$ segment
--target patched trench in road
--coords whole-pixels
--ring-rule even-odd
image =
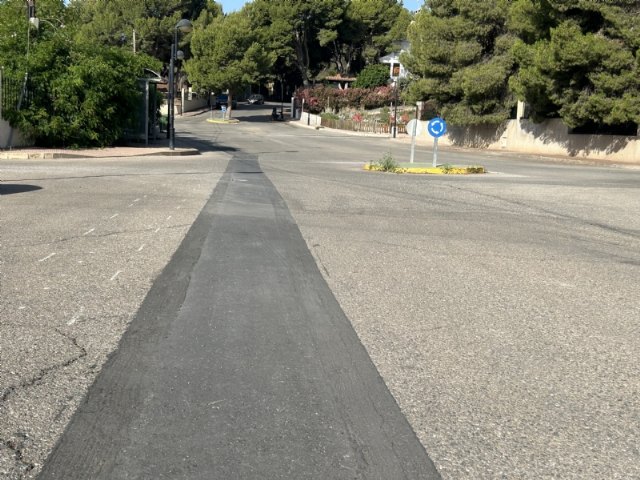
[[[371,478],[440,478],[325,282],[282,198],[262,171],[255,156],[238,154],[229,163],[228,169],[173,258],[153,286],[115,353],[104,367],[43,470],[41,478],[135,478],[142,470],[159,478],[166,472],[198,478],[339,478],[350,478],[352,470]]]

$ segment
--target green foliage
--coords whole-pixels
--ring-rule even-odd
[[[192,37],[192,49],[193,57],[185,62],[185,68],[193,85],[199,90],[220,92],[229,91],[230,95],[246,86],[257,82],[267,74],[273,59],[268,55],[251,30],[250,21],[246,11],[242,11],[213,19],[211,23],[203,28],[195,30]]]
[[[514,69],[514,59],[510,49],[516,39],[506,30],[508,0],[432,0],[429,4],[430,10],[424,9],[417,14],[414,23],[409,27],[408,36],[411,43],[411,52],[404,55],[401,59],[410,72],[418,78],[407,87],[404,98],[412,103],[421,100],[431,100],[435,102],[440,113],[453,125],[497,124],[507,119],[515,101],[508,88],[508,80]]]
[[[249,31],[254,32],[258,35],[260,45],[270,52],[275,69],[274,74],[279,76],[293,68],[297,71],[304,85],[309,85],[312,79],[320,70],[329,57],[325,47],[335,39],[337,34],[336,30],[341,21],[344,10],[344,0],[255,0],[242,9],[252,21]]]
[[[383,64],[374,64],[366,67],[361,71],[354,83],[354,88],[370,88],[387,85],[390,77],[388,66]]]
[[[170,58],[171,46],[173,42],[175,25],[182,18],[194,20],[207,14],[214,16],[221,14],[221,7],[214,2],[203,0],[164,0],[142,1],[120,0],[83,0],[71,2],[70,8],[77,17],[81,26],[78,35],[78,42],[112,46],[119,46],[133,52],[133,31],[136,31],[136,51],[145,53],[168,63]],[[189,35],[184,35],[179,38],[180,48],[184,49],[189,44]]]
[[[394,173],[398,170],[399,164],[395,160],[390,152],[386,152],[378,161],[373,164],[376,168],[376,170]]]
[[[391,115],[390,110],[388,106],[384,106],[381,110],[380,113],[379,118],[382,123],[390,124],[391,120]]]
[[[33,97],[26,108],[18,112],[12,112],[10,119],[23,131],[34,138],[39,146],[89,147],[110,145],[121,139],[125,129],[134,126],[138,119],[131,113],[139,111],[141,95],[137,82],[144,66],[152,63],[147,57],[133,55],[114,48],[91,48],[75,47],[63,56],[61,51],[54,52],[49,64],[42,63],[30,73]]]
[[[348,73],[352,71],[357,71],[365,65],[377,63],[379,57],[390,51],[395,43],[406,39],[406,30],[412,18],[410,13],[396,0],[352,0],[347,2],[342,22],[337,29],[338,35],[332,46],[333,60],[340,73]]]
[[[517,95],[532,107],[532,115],[535,120],[559,116],[571,128],[593,123],[597,124],[614,125],[631,122],[640,123],[640,73],[637,50],[640,46],[640,34],[637,29],[640,7],[636,2],[615,1],[607,2],[572,2],[571,8],[557,1],[540,4],[527,0],[517,0],[510,9],[510,25],[521,37],[514,47],[514,54],[521,68],[509,83]],[[546,30],[539,29],[542,25],[551,27]]]
[[[157,68],[160,63],[145,55],[134,55],[128,51],[78,41],[75,10],[65,7],[61,0],[41,0],[37,2],[37,14],[40,21],[40,28],[31,27],[27,36],[24,3],[12,0],[0,4],[0,41],[3,48],[15,41],[15,52],[0,51],[0,59],[8,75],[23,75],[28,72],[28,95],[19,112],[14,108],[3,112],[10,122],[32,137],[40,146],[64,146],[77,147],[110,145],[120,139],[124,130],[137,122],[134,112],[140,111],[140,90],[136,81],[143,76],[143,67]],[[14,28],[20,35],[3,36]]]

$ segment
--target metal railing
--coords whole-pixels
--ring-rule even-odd
[[[321,118],[321,125],[328,128],[338,129],[364,133],[383,134],[390,134],[392,127],[388,122],[372,121],[358,121],[350,119],[343,119]],[[397,128],[397,133],[406,133],[406,128],[405,124],[398,123]]]
[[[29,104],[30,97],[28,81],[23,77],[10,74],[0,67],[0,118],[5,119],[4,112],[17,109],[20,104],[22,109]]]

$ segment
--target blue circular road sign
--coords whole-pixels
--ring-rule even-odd
[[[442,119],[438,117],[432,119],[428,122],[427,129],[429,134],[434,138],[438,138],[445,134],[447,130],[446,122]]]

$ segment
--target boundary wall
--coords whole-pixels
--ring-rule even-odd
[[[471,127],[449,127],[447,134],[439,139],[439,145],[468,148],[475,148],[496,151],[506,151],[537,155],[559,156],[582,159],[602,160],[620,163],[640,165],[640,135],[636,136],[570,134],[567,126],[558,118],[539,123],[523,118],[515,120],[509,120],[498,128],[485,126]],[[298,121],[301,125],[321,126],[321,119],[319,115],[309,114],[304,112]],[[418,143],[429,145],[433,140],[426,132],[418,137]]]

